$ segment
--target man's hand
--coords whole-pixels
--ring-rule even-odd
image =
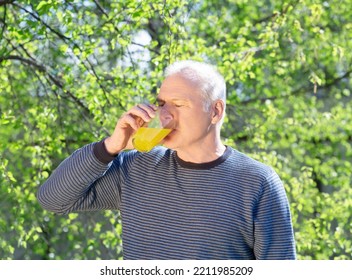
[[[107,150],[111,155],[115,155],[125,149],[133,149],[132,141],[132,137],[135,132],[146,123],[150,121],[154,117],[157,106],[150,104],[139,104],[128,111],[121,116],[116,125],[113,133],[110,137],[106,138],[104,142]]]

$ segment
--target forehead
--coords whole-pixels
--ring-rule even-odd
[[[201,97],[199,86],[194,82],[188,80],[178,75],[171,75],[165,79],[161,85],[160,90],[158,96],[159,99],[195,99],[200,99]]]

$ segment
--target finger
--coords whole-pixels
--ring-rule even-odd
[[[154,117],[155,117],[155,112],[153,108],[149,106],[144,104],[141,104],[134,107],[130,110],[127,113],[136,117],[138,117],[142,119],[143,121],[148,122]]]
[[[135,131],[145,123],[140,117],[136,117],[131,115],[131,114],[126,113],[121,119],[121,125],[123,128],[127,128],[129,126]]]
[[[156,106],[152,104],[141,104],[137,105],[137,107],[147,112],[148,115],[152,118],[154,118],[156,114],[155,113],[156,109],[157,111],[157,106]]]

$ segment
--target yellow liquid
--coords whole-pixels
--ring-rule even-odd
[[[141,152],[147,152],[160,143],[171,131],[171,129],[157,128],[140,127],[137,131],[133,138],[133,144],[134,148]]]

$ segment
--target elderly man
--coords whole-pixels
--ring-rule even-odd
[[[60,165],[40,188],[37,196],[40,203],[45,209],[61,214],[65,214],[76,211],[88,211],[110,209],[115,209],[121,211],[123,236],[123,259],[295,259],[295,247],[290,212],[286,194],[278,175],[269,167],[222,143],[220,132],[225,113],[226,95],[226,88],[224,80],[217,70],[208,64],[192,61],[179,61],[168,67],[157,98],[158,106],[149,104],[139,104],[122,115],[117,122],[115,129],[111,136],[97,142],[89,144],[76,151]],[[154,117],[157,107],[160,107],[160,119],[171,121],[171,132],[163,141],[163,147],[159,146],[146,153],[134,150],[131,139],[139,127],[147,123]]]

